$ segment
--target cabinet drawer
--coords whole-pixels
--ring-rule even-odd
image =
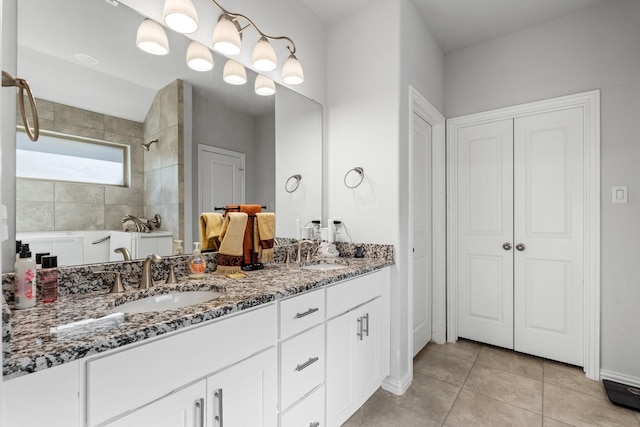
[[[280,372],[281,396],[280,409],[286,408],[319,385],[323,383],[325,362],[324,358],[325,351],[324,328],[322,324],[287,341],[281,343]]]
[[[102,423],[116,416],[141,406],[166,395],[188,383],[230,365],[274,344],[276,340],[277,326],[277,315],[275,303],[258,309],[249,311],[195,328],[112,354],[87,361],[87,418],[89,427]]]
[[[285,413],[281,415],[280,422],[280,427],[306,427],[310,426],[317,427],[325,427],[324,414],[324,387],[320,387],[309,395]]]
[[[284,339],[322,322],[325,314],[325,297],[323,289],[307,293],[280,301],[280,337]]]
[[[382,295],[385,283],[389,282],[389,269],[385,269],[332,286],[327,289],[327,318],[331,318],[343,313],[376,297]]]

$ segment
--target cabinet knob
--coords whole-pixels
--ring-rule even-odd
[[[526,249],[526,245],[522,243],[518,243],[517,245],[516,243],[516,249],[519,251],[524,251]]]
[[[511,243],[507,242],[505,244],[504,242],[502,246],[504,250],[508,250],[507,251],[512,249],[512,247]]]

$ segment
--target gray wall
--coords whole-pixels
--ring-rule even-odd
[[[638,342],[640,298],[640,184],[638,129],[640,121],[640,2],[633,0],[606,1],[583,11],[531,29],[448,54],[445,58],[445,116],[450,117],[595,89],[601,89],[601,164],[602,312],[601,368],[608,371],[640,379],[640,346]],[[611,204],[611,187],[615,185],[629,185],[629,204]]]
[[[275,199],[276,201],[276,189],[274,184],[276,179],[275,174],[275,111],[259,116],[256,121],[256,139],[257,143],[256,150],[256,156],[258,160],[256,167],[256,178],[255,189],[261,203],[265,203],[268,211],[276,212]]]

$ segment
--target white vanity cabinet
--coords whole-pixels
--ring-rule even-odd
[[[327,302],[328,316],[335,316],[328,319],[326,325],[327,348],[326,401],[327,427],[341,426],[378,388],[389,373],[389,309],[388,291],[389,274],[387,269],[327,289]]]

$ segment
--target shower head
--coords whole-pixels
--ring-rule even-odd
[[[150,151],[150,148],[151,144],[156,143],[158,143],[158,138],[147,143],[143,143],[141,144],[145,151]]]

